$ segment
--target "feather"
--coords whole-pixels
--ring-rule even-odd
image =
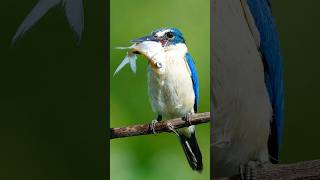
[[[254,19],[249,8],[246,0],[242,0],[240,1],[243,9],[245,19],[246,19],[248,26],[256,43],[258,50],[260,46],[260,35],[258,30],[256,26],[255,25]]]
[[[179,135],[180,142],[182,146],[184,152],[187,158],[189,164],[192,169],[196,171],[200,172],[203,170],[202,155],[198,144],[196,139],[195,132],[191,132],[190,138],[182,134]]]
[[[195,98],[194,111],[197,112],[198,110],[199,93],[199,88],[198,77],[196,69],[196,67],[192,58],[190,54],[188,53],[187,52],[185,58],[189,68],[191,72],[191,76],[193,84],[194,94],[195,92]]]
[[[213,17],[213,30],[216,35],[212,45],[213,49],[213,60],[211,64],[211,110],[212,115],[211,142],[214,142],[211,147],[211,153],[217,155],[211,158],[211,167],[213,171],[213,177],[219,177],[230,176],[239,172],[239,168],[241,164],[245,164],[250,160],[257,160],[261,162],[268,162],[267,146],[269,131],[269,126],[272,115],[272,111],[267,90],[265,86],[263,64],[257,46],[258,39],[253,38],[252,26],[248,25],[248,20],[244,11],[241,1],[227,0],[216,1]]]
[[[39,19],[45,15],[48,11],[49,10],[60,3],[61,0],[40,0],[27,16],[19,27],[14,36],[12,40],[12,44],[14,44],[18,38],[22,37],[26,31],[32,27]]]
[[[282,55],[281,57],[279,38],[276,30],[275,23],[273,19],[270,7],[270,1],[264,0],[248,0],[248,5],[254,18],[256,26],[259,30],[261,42],[260,43],[260,50],[262,57],[264,65],[265,71],[265,81],[273,111],[273,120],[271,124],[271,132],[268,143],[269,147],[269,151],[271,158],[271,162],[277,163],[282,138],[282,134],[284,117],[284,99],[283,76],[283,68]]]

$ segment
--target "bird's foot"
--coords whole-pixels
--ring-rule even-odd
[[[185,120],[187,124],[189,126],[193,125],[191,124],[192,114],[191,113],[187,113],[183,118],[184,122]]]
[[[156,130],[155,129],[156,123],[158,123],[158,120],[152,120],[151,124],[150,125],[150,129],[152,130],[153,134],[157,134]]]
[[[242,180],[255,180],[256,178],[257,173],[257,169],[262,168],[269,165],[269,163],[263,163],[259,161],[250,161],[246,164],[242,164],[239,169],[241,177]]]
[[[178,132],[176,131],[172,123],[168,122],[167,124],[167,128],[173,132],[178,136],[179,136]]]

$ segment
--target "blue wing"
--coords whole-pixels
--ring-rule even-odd
[[[277,163],[279,158],[279,151],[281,143],[282,137],[282,133],[284,117],[284,100],[283,77],[283,69],[282,58],[280,50],[280,45],[278,35],[276,30],[275,25],[271,12],[270,5],[268,0],[247,0],[248,5],[255,21],[256,26],[259,30],[261,42],[260,43],[260,50],[262,57],[264,65],[265,71],[265,81],[269,96],[272,105],[273,111],[273,120],[271,124],[271,133],[270,133],[268,145],[270,157],[271,162]]]
[[[196,69],[196,67],[192,58],[190,54],[188,53],[186,53],[185,58],[191,72],[191,76],[193,84],[193,89],[195,94],[195,98],[194,111],[197,112],[198,110],[199,94],[199,86],[198,77]]]

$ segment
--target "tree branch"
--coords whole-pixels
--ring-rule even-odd
[[[313,180],[320,179],[320,160],[310,160],[312,161],[307,161],[290,164],[281,164],[268,166],[261,168],[257,169],[256,179],[259,180],[271,180],[269,179],[276,180],[296,180],[294,179]],[[234,176],[215,179],[213,180],[236,180],[241,179],[239,175],[234,175]]]
[[[118,128],[111,128],[110,131],[110,139],[120,138],[127,137],[142,135],[144,135],[153,134],[153,133],[150,127],[150,123],[146,123],[148,124],[141,124],[130,126]],[[168,132],[173,132],[169,129],[169,125],[175,129],[177,129],[189,126],[183,118],[175,118],[177,119],[173,119],[162,121],[161,121],[155,124],[155,130],[157,133]],[[204,113],[200,113],[192,115],[192,117],[190,121],[191,125],[195,125],[209,122],[210,120],[210,112],[206,112]]]
[[[281,164],[262,167],[257,169],[256,174],[256,179],[263,180],[270,180],[268,179],[277,180],[283,179],[290,180],[300,179],[307,180],[311,180],[320,179],[320,160],[313,160],[309,161],[301,162],[289,164]],[[153,133],[150,127],[150,123],[141,124],[124,127],[118,128],[110,128],[110,139],[120,138],[127,137],[143,135],[154,134]],[[177,118],[164,121],[161,121],[155,125],[155,129],[157,133],[168,132],[172,132],[169,127],[169,125],[175,129],[177,129],[189,126],[183,118]],[[191,125],[195,125],[210,122],[210,112],[205,112],[192,115]],[[212,179],[213,180],[236,180],[241,179],[239,175],[233,175],[235,176]]]

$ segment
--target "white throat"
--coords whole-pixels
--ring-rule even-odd
[[[174,51],[174,53],[183,54],[187,53],[188,50],[186,45],[183,43],[177,43],[179,44],[171,45],[170,45],[164,48],[165,53],[166,52],[169,52]]]

